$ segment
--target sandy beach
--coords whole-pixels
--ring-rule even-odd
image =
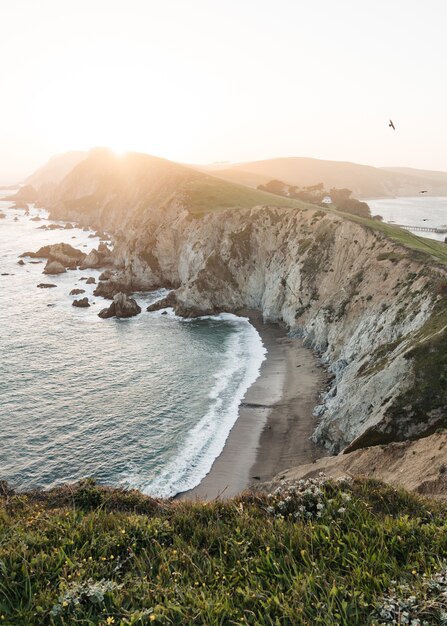
[[[327,379],[327,375],[312,352],[304,347],[301,340],[288,337],[285,328],[275,324],[263,324],[259,316],[250,315],[251,322],[257,329],[267,350],[267,357],[262,365],[259,378],[248,390],[241,405],[238,420],[231,431],[221,454],[215,461],[209,473],[196,488],[178,495],[180,499],[212,499],[230,497],[261,481],[268,481],[280,472],[300,464],[309,463],[324,455],[324,451],[309,440],[316,420],[312,413],[314,407],[318,402],[318,396]]]

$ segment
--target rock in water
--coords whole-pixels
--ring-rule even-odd
[[[120,292],[114,296],[112,304],[107,308],[100,310],[99,317],[104,318],[116,317],[121,318],[126,318],[134,316],[141,312],[141,308],[134,299],[129,297],[124,293]]]
[[[24,263],[23,259],[21,259],[17,262],[19,265],[23,265],[21,266],[25,265],[25,261]]]
[[[78,300],[74,300],[72,303],[72,306],[83,308],[90,307],[89,301],[87,297],[84,297],[84,298]]]
[[[36,286],[39,288],[54,288],[58,285],[47,283],[41,283]]]
[[[48,260],[46,265],[43,271],[44,274],[58,274],[66,272],[64,265],[58,261],[54,261]]]
[[[87,277],[86,284],[96,284],[96,281],[94,277],[89,277],[88,279]]]
[[[112,276],[112,272],[110,270],[106,270],[100,274],[99,279],[101,281],[105,281],[109,280]]]
[[[75,288],[71,290],[69,295],[79,295],[83,293],[85,293],[85,289]]]
[[[175,307],[176,303],[176,296],[174,291],[171,291],[167,296],[151,304],[147,307],[147,311],[150,312],[158,311],[158,310],[170,307]]]
[[[80,265],[80,269],[95,268],[103,267],[109,265],[113,265],[113,254],[112,252],[105,243],[100,243],[97,250],[93,248],[88,255],[83,259]]]
[[[129,287],[123,282],[112,278],[106,281],[100,281],[95,289],[93,293],[97,296],[101,296],[107,299],[113,299],[114,296],[119,293],[123,293],[130,294],[131,292]]]

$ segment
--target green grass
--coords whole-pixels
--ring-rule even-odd
[[[66,487],[46,494],[10,495],[0,498],[0,623],[19,625],[70,625],[143,624],[227,626],[238,625],[304,626],[313,624],[359,626],[378,623],[374,615],[380,598],[395,580],[408,583],[414,595],[421,593],[425,574],[431,575],[447,555],[447,508],[371,481],[344,483],[327,482],[297,494],[294,490],[274,496],[247,494],[227,502],[193,503],[155,501],[140,494],[98,487],[89,480],[75,487]]]
[[[447,266],[447,244],[437,241],[419,236],[399,227],[374,220],[360,217],[345,213],[333,211],[341,217],[363,225],[370,229],[383,234],[393,241],[414,252],[413,258],[423,260],[428,255],[433,260]]]
[[[298,200],[290,199],[222,180],[211,176],[205,176],[193,180],[186,185],[186,205],[192,214],[199,216],[211,211],[229,208],[250,208],[260,205],[266,205],[280,207],[304,209],[308,208],[315,209],[315,207]]]

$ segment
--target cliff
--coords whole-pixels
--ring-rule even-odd
[[[446,253],[441,245],[385,225],[303,205],[272,207],[285,200],[226,183],[179,165],[151,157],[131,156],[123,164],[107,153],[81,163],[60,185],[52,207],[52,217],[66,217],[114,231],[118,274],[114,282],[134,290],[170,286],[176,289],[176,312],[185,315],[254,309],[262,311],[265,320],[285,322],[293,335],[303,337],[307,346],[317,351],[335,378],[316,410],[319,419],[313,438],[333,453],[343,449],[424,436],[445,424],[447,401],[447,315],[445,307],[447,295]]]

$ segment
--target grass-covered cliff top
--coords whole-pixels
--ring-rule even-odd
[[[447,601],[443,593],[447,588],[443,559],[447,556],[447,511],[444,505],[427,501],[372,481],[328,481],[323,478],[285,486],[275,494],[246,495],[224,502],[200,503],[154,501],[137,493],[101,488],[89,481],[45,493],[14,495],[2,484],[0,546],[0,623],[23,625],[113,624],[214,625],[299,625],[442,624],[447,610]]]
[[[407,230],[390,224],[345,213],[337,213],[345,219],[351,220],[375,231],[383,234],[391,240],[419,255],[421,259],[428,255],[434,260],[444,265],[447,265],[447,244],[439,241],[416,235]]]

